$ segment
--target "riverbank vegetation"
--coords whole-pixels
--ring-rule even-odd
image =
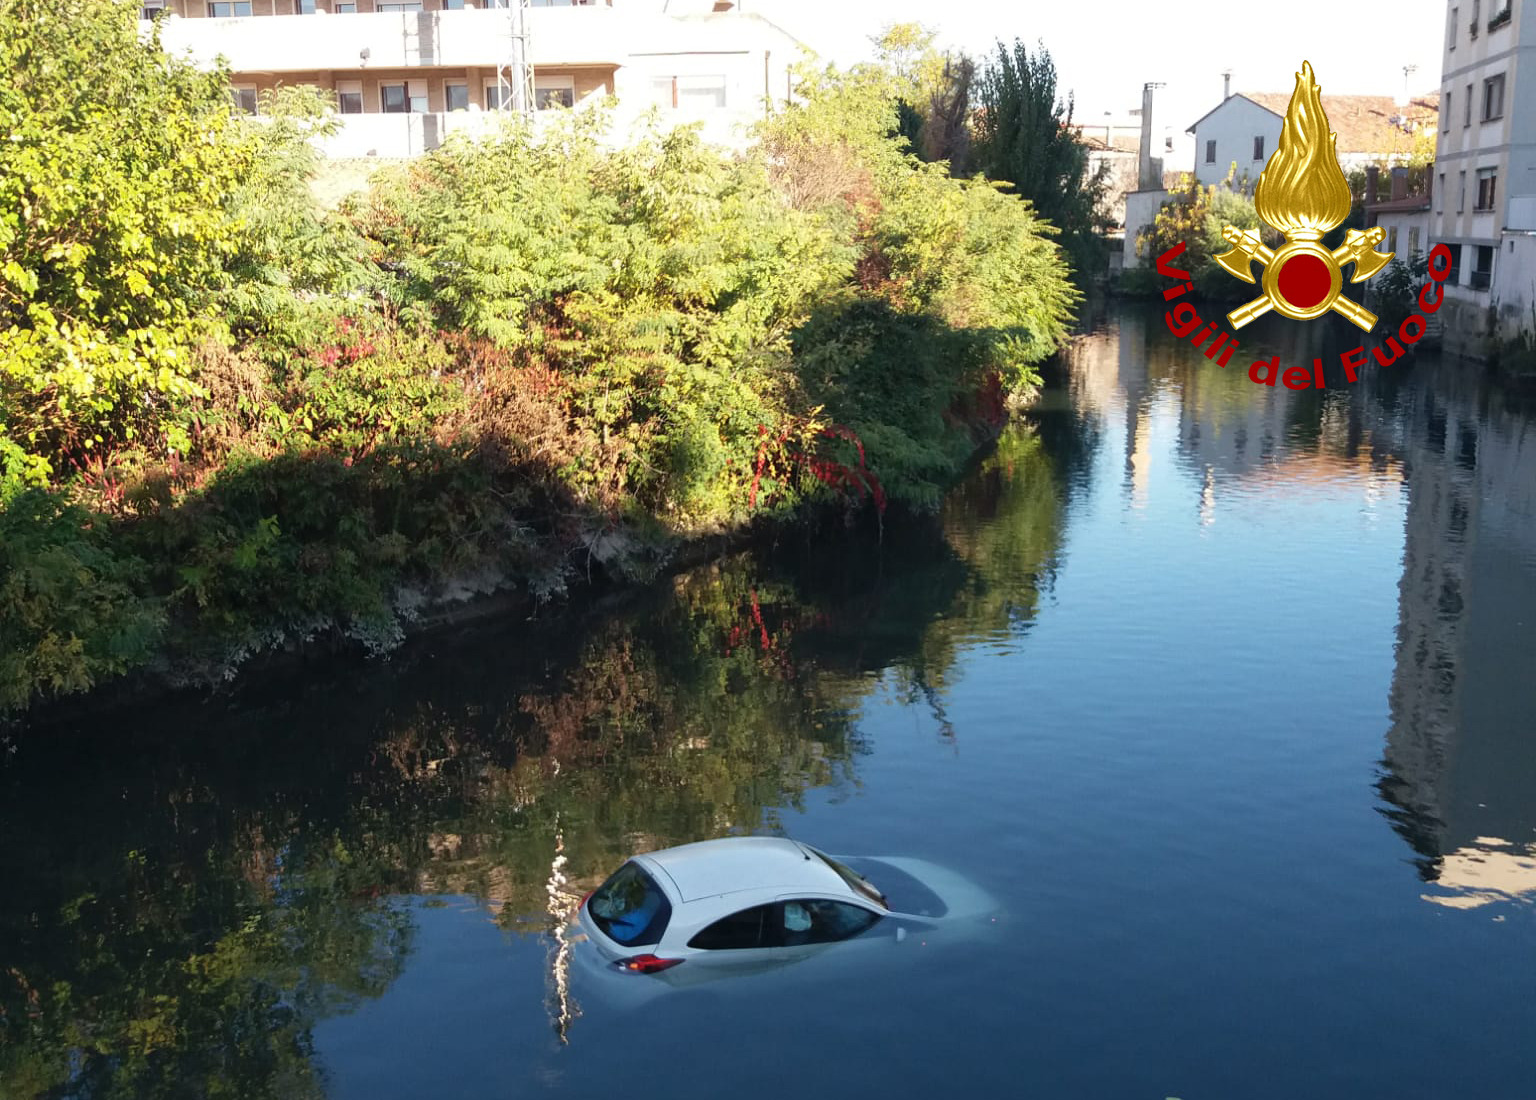
[[[1005,396],[1033,385],[1036,366],[1064,342],[1075,296],[1054,228],[1016,194],[911,155],[899,125],[907,78],[882,65],[807,73],[799,104],[769,120],[754,151],[736,157],[705,147],[693,131],[641,133],[619,150],[602,141],[602,117],[575,112],[535,131],[515,122],[491,142],[457,143],[381,175],[366,194],[328,213],[310,195],[314,135],[333,123],[317,96],[292,88],[266,100],[259,121],[232,112],[225,73],[200,73],[142,40],[133,4],[0,0],[0,117],[11,140],[0,144],[0,698],[0,712],[142,669],[179,681],[225,677],[256,651],[324,633],[386,650],[423,604],[468,591],[514,586],[543,597],[596,570],[624,578],[652,573],[680,541],[819,506],[934,508],[942,486],[1001,420]]]
[[[1260,222],[1252,197],[1253,189],[1251,181],[1230,175],[1223,185],[1202,185],[1193,176],[1185,176],[1160,207],[1154,222],[1135,243],[1138,255],[1153,259],[1181,243],[1187,245],[1178,265],[1191,273],[1196,291],[1203,299],[1234,300],[1252,296],[1253,288],[1233,277],[1214,260],[1232,247],[1223,239],[1223,230],[1228,224],[1242,230],[1258,229],[1265,243],[1276,248],[1285,241],[1282,235]],[[1128,296],[1161,299],[1167,281],[1156,274],[1155,264],[1148,262],[1125,272],[1119,289]]]

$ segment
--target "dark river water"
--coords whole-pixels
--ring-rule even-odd
[[[1464,365],[1425,358],[1320,392],[1262,388],[1171,337],[1158,315],[1115,312],[1077,346],[1036,412],[948,497],[940,518],[741,555],[673,578],[617,607],[555,622],[507,622],[420,639],[388,662],[319,670],[231,697],[183,701],[16,738],[0,769],[0,1095],[106,1097],[748,1097],[1353,1098],[1536,1098],[1536,422]],[[916,943],[657,996],[638,1009],[612,1005],[573,974],[559,930],[577,900],[633,852],[745,831],[789,834],[836,853],[919,856],[970,877],[1000,901],[998,920],[950,943]],[[1323,324],[1270,329],[1283,366],[1330,354]]]

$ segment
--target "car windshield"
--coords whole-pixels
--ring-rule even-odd
[[[813,848],[807,848],[830,867],[852,888],[870,900],[885,908],[889,908],[886,898],[871,882],[843,863]]]
[[[600,930],[612,940],[627,947],[658,942],[669,920],[671,908],[664,894],[648,874],[637,863],[629,862],[624,865],[593,893],[588,902],[588,910]]]

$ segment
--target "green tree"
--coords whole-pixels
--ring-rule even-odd
[[[249,169],[227,200],[228,211],[240,229],[237,247],[225,262],[230,279],[224,294],[225,312],[238,337],[274,335],[295,344],[305,339],[304,321],[309,314],[334,314],[335,303],[327,298],[367,286],[378,274],[367,262],[366,243],[345,218],[323,210],[309,185],[323,159],[313,139],[332,135],[340,124],[327,94],[300,84],[261,93],[260,121],[239,135],[252,146]]]
[[[253,151],[229,105],[226,73],[200,71],[161,52],[155,33],[141,43],[136,3],[127,0],[0,0],[0,210],[0,434],[11,440],[0,454],[10,473],[37,481],[65,460],[135,437],[180,450],[186,441],[163,416],[171,404],[195,392],[188,346],[221,324],[212,306],[241,235],[227,205],[253,168]]]
[[[1187,246],[1177,265],[1190,271],[1200,294],[1219,299],[1251,297],[1254,291],[1215,262],[1215,258],[1232,247],[1223,238],[1223,229],[1230,225],[1240,230],[1259,229],[1265,242],[1275,248],[1284,240],[1280,233],[1260,223],[1246,180],[1239,182],[1229,175],[1226,185],[1203,186],[1195,179],[1186,175],[1160,207],[1153,225],[1143,232],[1136,245],[1138,253],[1145,261],[1141,270],[1153,272],[1151,260],[1181,242]]]
[[[971,141],[970,114],[976,65],[962,54],[940,51],[935,48],[936,33],[914,22],[890,25],[882,35],[872,38],[880,64],[890,75],[898,112],[898,134],[907,140],[913,153],[926,161],[948,161],[955,176],[966,174]]]
[[[991,179],[1007,181],[1062,233],[1061,243],[1080,279],[1102,271],[1106,250],[1099,232],[1105,227],[1099,209],[1107,172],[1091,168],[1087,148],[1072,128],[1073,97],[1059,98],[1055,65],[1042,44],[1032,54],[1021,41],[1010,48],[999,42],[996,53],[976,77],[975,162]]]

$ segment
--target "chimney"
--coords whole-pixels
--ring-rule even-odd
[[[1159,190],[1163,187],[1160,165],[1154,166],[1152,155],[1153,99],[1155,88],[1163,86],[1159,83],[1149,82],[1144,84],[1140,123],[1141,121],[1138,163],[1138,190]]]
[[[1374,165],[1368,165],[1365,170],[1366,176],[1366,185],[1364,199],[1366,206],[1378,202],[1380,166]]]
[[[1230,98],[1231,94],[1230,88],[1232,72],[1230,69],[1222,72],[1223,80],[1223,101]]]
[[[1391,200],[1407,198],[1408,171],[1407,167],[1391,167]]]

